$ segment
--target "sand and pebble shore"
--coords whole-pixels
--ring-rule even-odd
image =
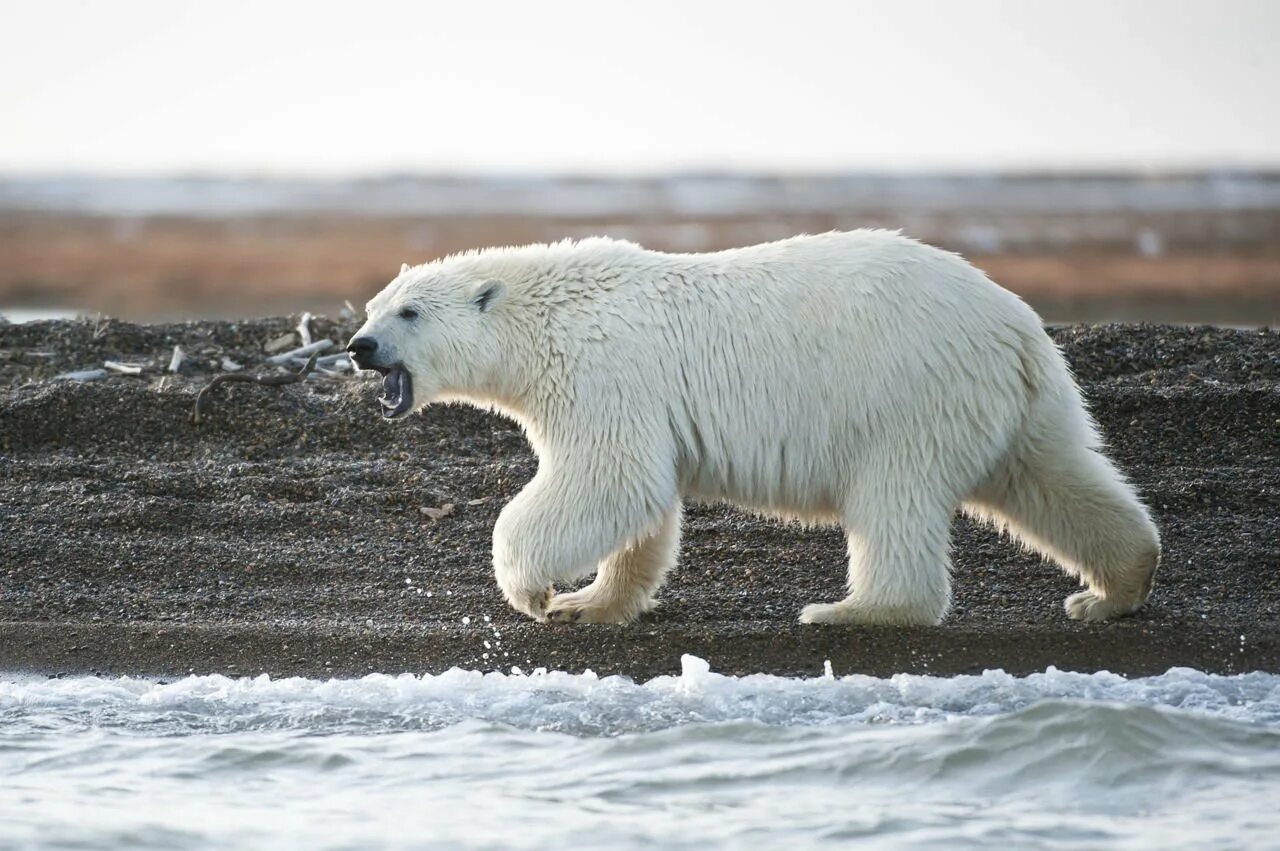
[[[101,319],[0,325],[0,668],[59,673],[343,675],[382,672],[544,667],[646,676],[679,671],[681,653],[699,654],[722,672],[818,675],[828,659],[836,673],[957,673],[998,667],[1018,674],[1047,667],[1149,675],[1180,665],[1218,672],[1280,669],[1280,335],[1271,330],[1122,325],[1055,328],[1121,466],[1135,479],[1159,518],[1166,551],[1157,591],[1143,613],[1115,624],[1083,625],[1067,621],[1060,602],[1075,586],[1060,572],[962,519],[955,529],[955,608],[944,625],[930,630],[801,628],[794,620],[802,604],[841,596],[845,546],[837,530],[807,531],[715,506],[688,510],[682,561],[656,613],[630,628],[531,624],[505,606],[491,579],[489,533],[498,511],[535,471],[535,461],[518,429],[503,420],[465,408],[432,408],[400,425],[378,420],[375,384],[342,373],[340,362],[287,387],[230,384],[215,389],[199,426],[190,421],[197,391],[233,365],[253,374],[282,375],[298,363],[270,364],[267,359],[301,345],[296,318],[143,326]],[[345,340],[353,324],[316,319],[307,326],[316,340]],[[99,369],[107,374],[84,382],[57,376]]]

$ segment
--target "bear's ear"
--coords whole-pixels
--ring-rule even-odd
[[[473,296],[473,302],[481,312],[487,312],[504,295],[506,287],[505,283],[499,280],[488,280],[476,287]]]
[[[402,263],[399,274],[402,275],[409,271],[411,267],[406,263]]]

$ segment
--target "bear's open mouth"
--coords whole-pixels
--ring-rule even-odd
[[[379,399],[383,417],[389,419],[399,417],[411,409],[413,402],[412,379],[404,364],[396,364],[388,368],[376,368],[383,376],[383,392]]]

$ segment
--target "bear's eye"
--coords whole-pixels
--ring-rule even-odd
[[[409,320],[416,319],[419,315],[417,311],[411,308],[405,308],[400,311],[399,316],[404,319]]]

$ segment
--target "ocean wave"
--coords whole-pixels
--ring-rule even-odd
[[[638,684],[626,678],[546,672],[503,674],[452,671],[436,676],[368,676],[348,681],[190,676],[171,682],[125,678],[0,676],[0,846],[233,847],[689,847],[790,847],[856,841],[873,847],[1235,847],[1266,844],[1280,831],[1280,817],[1273,805],[1280,782],[1280,676],[1258,673],[1223,677],[1181,668],[1146,679],[1051,670],[1019,678],[997,671],[948,678],[916,676],[795,679],[715,675],[703,660],[685,656],[683,674]]]

